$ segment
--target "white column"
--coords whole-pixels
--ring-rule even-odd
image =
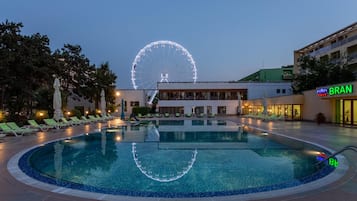
[[[212,114],[217,114],[217,108],[218,110],[217,106],[212,106]]]
[[[184,108],[184,114],[191,114],[192,112],[192,106],[189,106],[185,105]]]

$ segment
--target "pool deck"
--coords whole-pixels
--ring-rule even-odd
[[[64,129],[52,130],[48,132],[39,132],[35,134],[17,137],[8,136],[0,140],[0,201],[64,201],[75,200],[79,201],[92,200],[55,193],[47,191],[21,183],[10,174],[7,168],[7,165],[10,159],[19,152],[24,150],[56,139],[68,137],[97,130],[102,127],[106,127],[108,123],[95,123],[91,124],[75,126]],[[327,124],[318,125],[312,122],[274,121],[265,121],[248,118],[242,118],[234,116],[228,116],[215,118],[229,120],[251,126],[260,128],[272,133],[281,134],[318,144],[336,151],[348,145],[353,145],[357,146],[357,129]],[[329,201],[357,201],[357,153],[352,151],[347,151],[342,154],[348,162],[349,167],[346,173],[338,180],[323,187],[309,191],[269,198],[259,199],[256,200],[275,201],[285,201],[289,200],[300,201],[314,201],[318,200]],[[167,200],[207,200],[211,201],[218,200],[255,200],[254,195],[247,195],[243,197],[230,196],[218,198],[204,198],[180,199],[158,198],[118,197],[113,200],[158,200],[162,201]]]

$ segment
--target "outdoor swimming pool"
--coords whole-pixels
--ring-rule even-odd
[[[141,126],[131,125],[105,129],[99,132],[81,135],[77,137],[58,140],[32,149],[21,156],[18,163],[21,170],[29,176],[43,182],[69,188],[106,194],[148,197],[206,197],[236,195],[283,189],[308,183],[325,176],[332,172],[336,168],[326,163],[318,164],[325,155],[330,155],[327,151],[313,145],[255,130],[229,121],[207,120],[157,120]]]

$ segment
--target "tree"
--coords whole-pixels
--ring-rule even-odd
[[[22,66],[22,71],[20,75],[22,83],[20,87],[22,87],[25,106],[27,110],[27,114],[31,114],[34,108],[46,109],[49,107],[46,105],[40,104],[40,99],[49,98],[46,96],[41,96],[47,94],[42,91],[49,91],[52,85],[52,81],[51,76],[54,70],[51,68],[53,61],[51,57],[51,51],[49,47],[49,40],[47,36],[43,36],[38,33],[30,36],[24,36],[24,40],[23,45],[24,52],[21,54],[26,55],[21,59],[24,59],[20,62]]]
[[[95,90],[95,98],[96,106],[97,108],[100,99],[100,95],[101,89],[105,90],[106,101],[110,104],[114,104],[115,102],[115,81],[118,77],[110,70],[108,62],[104,62],[106,63],[101,64],[99,68],[96,69],[96,73],[95,82],[97,83],[94,92]]]
[[[78,45],[65,44],[61,50],[56,50],[53,55],[55,62],[55,76],[59,77],[61,81],[62,93],[64,103],[63,104],[65,108],[66,104],[66,101],[68,97],[74,93],[80,96],[84,96],[86,98],[91,98],[89,94],[85,93],[87,92],[86,88],[93,86],[95,81],[93,78],[95,70],[95,67],[89,63],[89,59],[81,52],[82,48]]]
[[[1,71],[0,78],[1,102],[2,111],[8,104],[9,99],[10,101],[10,96],[9,92],[11,91],[12,81],[11,72],[13,64],[16,62],[17,54],[16,52],[18,48],[18,41],[20,41],[22,36],[20,34],[21,28],[23,27],[22,23],[17,23],[9,22],[7,19],[5,22],[0,24],[0,73]]]
[[[61,81],[63,106],[66,107],[66,101],[68,97],[79,97],[97,102],[102,87],[106,93],[106,100],[110,103],[115,101],[114,92],[116,76],[109,68],[109,63],[104,63],[98,69],[95,65],[91,65],[89,60],[82,52],[82,48],[78,45],[65,44],[60,50],[55,50],[52,54],[49,45],[50,40],[47,36],[37,33],[29,36],[21,34],[22,23],[17,23],[6,21],[0,25],[0,110],[5,110],[9,112],[10,116],[9,120],[18,121],[19,115],[26,115],[28,118],[32,113],[33,109],[44,109],[52,113],[52,102],[53,86],[54,77],[58,77]],[[73,94],[77,96],[70,96]]]
[[[47,75],[50,64],[50,55],[49,40],[47,36],[44,36],[37,33],[30,36],[25,36],[21,35],[22,23],[15,23],[6,21],[0,25],[0,67],[1,73],[0,77],[1,93],[1,102],[3,109],[7,108],[10,115],[10,120],[17,120],[18,114],[27,115],[31,114],[35,91],[44,86],[46,87]]]
[[[97,107],[100,99],[100,95],[101,89],[105,90],[106,97],[106,101],[110,103],[114,103],[115,98],[114,94],[115,88],[115,81],[117,77],[114,73],[110,70],[108,62],[101,64],[98,69],[95,65],[91,65],[88,58],[82,53],[82,48],[78,45],[73,45],[67,44],[60,50],[56,50],[53,55],[55,62],[56,75],[61,79],[62,90],[63,94],[63,101],[67,100],[67,98],[74,94],[78,95],[79,97],[87,99],[95,102],[95,106]],[[67,105],[64,101],[64,107]]]
[[[303,56],[300,60],[301,73],[296,76],[293,81],[294,85],[294,91],[298,93],[305,90],[309,90],[314,89],[320,86],[330,85],[340,83],[347,82],[356,80],[353,73],[349,68],[346,61],[345,63],[341,62],[332,62],[328,59],[319,60],[314,57],[308,56]]]

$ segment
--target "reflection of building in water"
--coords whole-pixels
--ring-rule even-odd
[[[242,127],[235,124],[235,123],[223,121],[215,120],[176,120],[174,125],[169,125],[164,121],[158,121],[158,129],[160,133],[160,142],[202,142],[200,143],[209,142],[247,142],[248,140],[247,136]]]
[[[217,131],[208,133],[203,131],[190,132],[178,131],[174,131],[170,132],[160,132],[160,142],[198,142],[202,143],[207,142],[215,142],[219,143],[220,142],[247,142],[248,140],[247,135],[237,131]]]
[[[62,155],[64,147],[65,146],[60,143],[61,142],[57,142],[54,146],[54,160],[55,176],[56,178],[61,179],[62,177],[62,164],[63,160]]]
[[[306,177],[306,172],[313,172],[316,168],[316,162],[317,164],[316,156],[310,156],[299,154],[302,150],[290,150],[282,151],[282,149],[270,149],[266,150],[262,149],[254,149],[253,151],[265,158],[271,160],[275,160],[286,161],[283,163],[290,164],[291,164],[292,168],[292,171],[294,178],[299,179]]]
[[[211,144],[215,142],[215,148],[234,148],[238,146],[237,144],[243,143],[247,143],[248,141],[247,133],[242,126],[236,124],[236,123],[217,120],[160,120],[156,122],[157,124],[157,128],[159,132],[159,149],[201,149],[212,148]]]
[[[247,142],[247,136],[243,128],[232,122],[229,122],[217,120],[152,120],[147,126],[131,125],[123,126],[105,129],[107,133],[111,133],[117,136],[116,140],[124,142],[143,142],[147,141],[154,142],[167,142],[171,141],[182,142],[186,141],[209,142]]]
[[[102,129],[101,136],[101,148],[103,156],[105,156],[106,152],[106,140],[107,142],[106,136],[106,132],[103,130]]]
[[[148,131],[147,127],[143,126],[135,125],[127,125],[123,126],[116,127],[112,128],[109,128],[105,130],[106,132],[115,135],[115,140],[119,142],[144,142]]]
[[[283,161],[283,163],[291,165],[291,170],[294,178],[299,179],[306,177],[306,172],[316,172],[316,168],[317,161],[316,157],[319,153],[324,152],[324,150],[305,143],[303,142],[288,138],[282,137],[276,135],[272,135],[268,133],[268,134],[261,139],[260,146],[256,146],[251,150],[266,160]],[[249,131],[250,133],[253,131]]]

